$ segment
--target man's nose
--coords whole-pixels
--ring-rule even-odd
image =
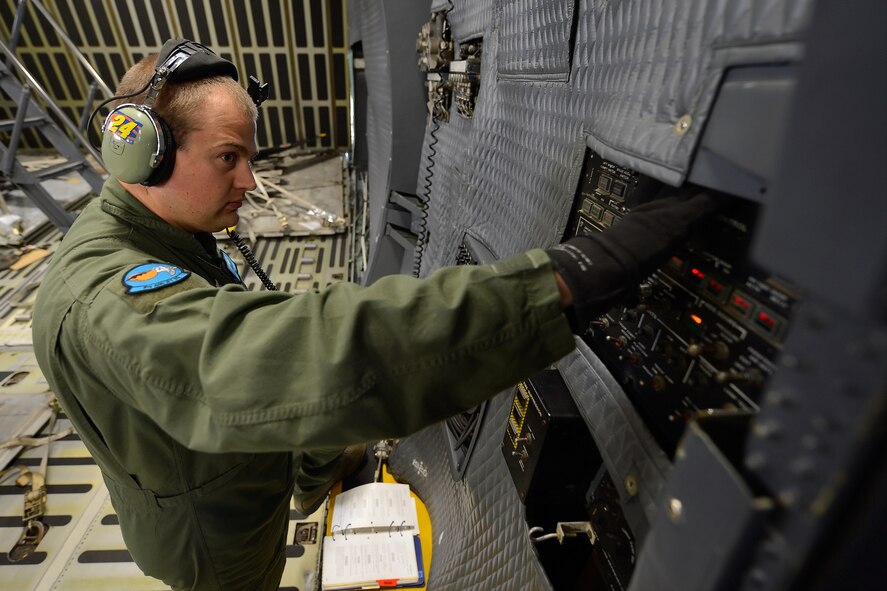
[[[237,183],[237,187],[249,191],[255,190],[257,186],[251,165],[248,161],[244,161],[243,165],[238,167],[238,174],[236,179]]]

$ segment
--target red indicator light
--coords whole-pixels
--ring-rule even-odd
[[[698,325],[700,325],[703,323],[703,319],[699,316],[695,314],[691,314],[690,317],[693,322]]]
[[[692,274],[699,279],[703,279],[705,278],[705,274],[697,268],[692,268],[691,271]]]
[[[714,280],[709,280],[708,286],[709,290],[715,293],[719,293],[723,290],[723,286]]]
[[[776,320],[771,317],[765,313],[762,312],[758,314],[757,318],[757,322],[769,329],[773,329],[776,325]]]
[[[738,296],[734,296],[732,299],[733,304],[739,308],[747,311],[750,307],[750,303]]]

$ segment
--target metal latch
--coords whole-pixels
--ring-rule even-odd
[[[27,523],[20,537],[8,554],[7,559],[11,562],[18,562],[33,554],[49,529],[48,525],[39,520],[34,520]]]

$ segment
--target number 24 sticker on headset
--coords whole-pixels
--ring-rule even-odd
[[[119,111],[115,111],[108,119],[108,131],[118,138],[130,144],[137,140],[143,124],[135,120],[131,117]]]

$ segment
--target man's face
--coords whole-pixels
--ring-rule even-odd
[[[249,164],[257,151],[255,139],[255,122],[239,108],[227,90],[220,90],[211,94],[200,113],[192,114],[200,119],[196,129],[189,134],[184,147],[177,151],[174,170],[170,178],[152,189],[158,192],[156,203],[163,211],[159,213],[169,224],[189,232],[214,232],[235,225],[239,218],[237,211],[241,206],[246,192],[257,187]]]

